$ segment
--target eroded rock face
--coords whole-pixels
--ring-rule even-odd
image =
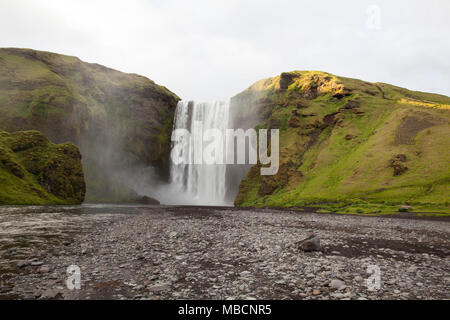
[[[405,154],[399,154],[397,155],[389,161],[390,165],[394,170],[393,174],[394,176],[398,176],[404,173],[408,170],[408,168],[404,163],[406,162],[407,158]]]
[[[86,173],[87,189],[87,200],[94,202],[114,202],[131,199],[133,193],[121,177],[126,175],[127,171],[138,166],[144,167],[153,166],[157,167],[162,179],[166,177],[170,152],[170,140],[174,110],[179,99],[176,95],[165,88],[144,77],[134,74],[127,74],[96,64],[86,63],[74,57],[33,50],[8,48],[0,50],[0,95],[2,99],[0,106],[0,130],[11,132],[21,130],[39,130],[56,143],[72,142],[80,148]]]
[[[86,188],[81,160],[81,155],[77,147],[71,143],[67,143],[56,145],[41,133],[37,131],[22,131],[11,133],[0,131],[0,176],[3,183],[0,189],[0,204],[79,204],[83,202],[85,196]]]

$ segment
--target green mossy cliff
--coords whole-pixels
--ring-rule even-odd
[[[79,204],[83,202],[86,190],[81,160],[81,155],[77,147],[73,143],[54,144],[45,136],[37,131],[23,131],[8,133],[0,130],[0,205],[9,204],[38,204],[42,205],[49,204]]]
[[[280,168],[275,176],[260,176],[259,164],[252,167],[240,185],[235,204],[239,206],[271,206],[280,207],[313,206],[322,207],[329,211],[361,213],[397,210],[399,205],[410,205],[401,209],[409,210],[449,212],[450,190],[450,98],[442,95],[411,91],[383,83],[371,83],[359,80],[335,76],[324,72],[296,71],[260,81],[231,99],[231,109],[235,127],[280,128]]]
[[[155,166],[163,178],[167,172],[173,116],[179,98],[167,89],[142,76],[124,73],[96,64],[86,63],[75,57],[27,49],[5,48],[0,50],[0,129],[9,132],[24,130],[39,130],[56,143],[71,142],[79,147],[83,156],[83,166],[85,171],[87,188],[86,202],[113,202],[132,201],[137,195],[123,177],[129,175],[129,171],[139,167]]]

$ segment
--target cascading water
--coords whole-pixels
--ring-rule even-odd
[[[178,189],[181,194],[178,195],[185,199],[184,203],[188,204],[209,205],[228,205],[226,198],[227,187],[226,186],[226,164],[193,164],[195,144],[201,143],[204,148],[206,143],[202,140],[192,139],[180,139],[173,142],[171,154],[171,159],[183,163],[177,164],[172,161],[170,170],[172,186]],[[192,133],[196,130],[195,126],[201,125],[204,131],[210,129],[218,129],[223,132],[227,129],[229,120],[229,102],[204,102],[180,101],[177,105],[174,122],[174,130],[179,129],[184,129]],[[219,143],[213,140],[208,143]]]

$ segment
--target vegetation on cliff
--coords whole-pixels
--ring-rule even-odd
[[[11,132],[22,130],[39,130],[56,143],[71,142],[79,147],[83,156],[83,164],[86,176],[87,190],[86,200],[93,202],[109,202],[132,201],[137,195],[123,176],[128,176],[128,171],[138,167],[155,166],[162,175],[167,172],[173,116],[178,97],[165,88],[142,76],[122,73],[97,64],[85,63],[75,57],[26,49],[6,48],[0,50],[0,130]]]
[[[79,204],[83,202],[85,194],[85,183],[81,160],[81,155],[77,147],[73,143],[54,144],[45,136],[37,131],[22,131],[10,133],[0,130],[0,204]]]
[[[241,183],[235,203],[240,206],[264,206],[289,207],[312,206],[321,207],[329,211],[359,213],[401,211],[449,212],[450,176],[450,98],[442,95],[411,91],[383,83],[371,83],[359,80],[335,76],[324,72],[296,71],[258,82],[243,92],[232,98],[231,105],[234,121],[236,126],[280,129],[280,170],[275,176],[264,176],[259,175],[259,164],[253,167]]]

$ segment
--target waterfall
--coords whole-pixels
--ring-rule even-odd
[[[189,164],[193,162],[177,164],[171,161],[170,173],[172,186],[178,189],[180,197],[184,198],[186,204],[210,205],[228,205],[226,198],[227,189],[226,186],[226,164]],[[201,124],[203,131],[210,129],[218,129],[224,132],[228,128],[229,116],[229,102],[220,102],[222,101],[208,102],[179,101],[177,105],[174,120],[174,129],[185,129],[192,133],[196,130],[193,123]],[[184,160],[194,159],[194,152],[195,144],[200,143],[205,147],[205,142],[192,139],[180,139],[173,142],[171,154],[171,159]]]

